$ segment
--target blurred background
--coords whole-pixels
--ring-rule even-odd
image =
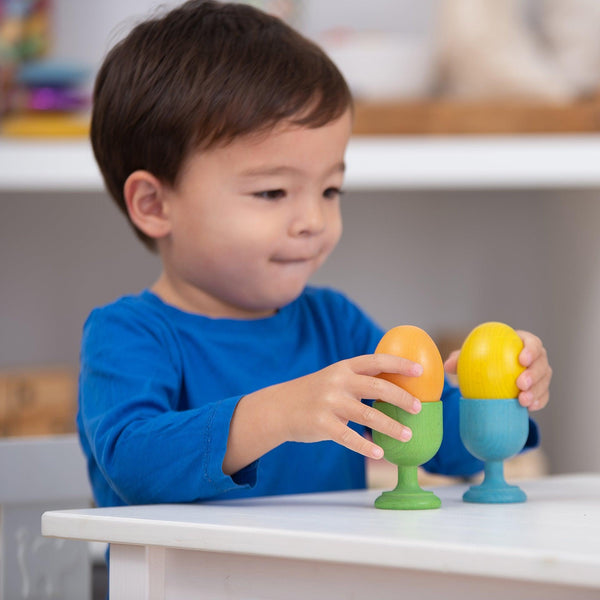
[[[536,333],[545,341],[554,370],[551,405],[539,415],[543,436],[544,469],[551,473],[600,470],[600,447],[594,442],[600,414],[595,373],[600,356],[600,204],[598,200],[600,144],[600,37],[600,3],[592,0],[456,0],[266,1],[252,3],[278,14],[324,47],[345,74],[357,100],[355,134],[349,148],[344,240],[314,282],[343,289],[386,328],[406,323],[422,326],[435,338],[444,354],[459,346],[470,329],[483,320],[499,320]],[[148,0],[0,0],[0,271],[2,298],[0,309],[0,434],[7,436],[71,432],[79,340],[84,319],[92,308],[151,284],[159,272],[158,261],[139,244],[104,191],[87,143],[90,88],[104,53],[140,19],[177,3]]]
[[[600,406],[596,373],[600,359],[600,97],[600,4],[595,0],[376,0],[367,2],[336,0],[265,0],[252,3],[281,16],[325,48],[346,76],[356,98],[355,133],[348,149],[343,241],[313,282],[344,290],[386,328],[411,323],[427,329],[446,356],[480,321],[497,320],[537,333],[544,341],[554,370],[550,405],[536,416],[542,428],[542,449],[514,466],[514,477],[600,470],[600,446],[596,443]],[[83,322],[92,308],[150,285],[159,273],[159,261],[142,247],[105,193],[87,141],[90,89],[105,52],[139,20],[177,3],[151,0],[0,0],[0,438],[5,439],[73,433],[79,343]],[[371,484],[383,483],[390,473],[372,469]]]

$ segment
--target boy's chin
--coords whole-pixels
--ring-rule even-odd
[[[299,298],[306,286],[306,283],[296,289],[283,291],[280,293],[274,295],[272,299],[268,300],[259,308],[257,307],[259,311],[264,312],[272,311],[274,313],[290,304]]]

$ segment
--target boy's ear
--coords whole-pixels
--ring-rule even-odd
[[[170,224],[165,197],[164,186],[157,178],[147,171],[139,170],[132,173],[127,179],[124,186],[124,196],[128,212],[131,220],[136,227],[151,238],[156,239],[166,236],[170,231]]]

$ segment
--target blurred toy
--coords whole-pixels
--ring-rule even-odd
[[[576,92],[553,62],[552,57],[535,36],[525,21],[523,0],[440,0],[438,29],[439,33],[440,71],[443,94],[452,98],[482,100],[503,99],[534,101],[565,102],[575,98]]]
[[[435,84],[435,48],[430,38],[424,35],[378,31],[355,31],[346,29],[329,31],[320,36],[319,42],[344,75],[356,99],[371,102],[381,102],[424,98],[431,95]]]
[[[0,0],[0,115],[12,108],[17,98],[15,77],[21,64],[26,61],[38,58],[45,54],[49,47],[50,29],[50,0]]]
[[[524,368],[517,360],[524,344],[515,331],[506,324],[495,322],[489,322],[478,326],[468,335],[463,345],[458,359],[457,374],[461,393],[460,406],[460,435],[465,446],[474,456],[484,461],[485,477],[480,485],[472,486],[463,496],[464,501],[482,503],[501,503],[522,502],[526,500],[526,494],[517,486],[507,484],[504,478],[504,460],[518,453],[525,445],[529,430],[528,410],[519,404],[516,380]]]
[[[383,374],[379,376],[403,388],[422,401],[422,408],[419,414],[411,414],[396,406],[383,402],[376,402],[374,407],[412,429],[412,438],[407,442],[402,442],[373,430],[373,441],[384,449],[385,459],[398,466],[398,479],[396,489],[385,492],[375,500],[375,507],[385,509],[431,509],[440,507],[441,501],[433,492],[424,490],[419,486],[417,467],[432,458],[441,445],[443,428],[441,395],[444,383],[444,371],[442,358],[434,342],[424,330],[413,326],[399,326],[390,330],[385,334],[376,348],[376,352],[396,355],[409,359],[422,365],[424,373],[418,377],[409,377],[397,374]]]
[[[0,57],[7,61],[18,61],[27,60],[41,56],[46,52],[49,46],[50,30],[50,0],[0,0]]]
[[[438,24],[441,90],[442,95],[465,100],[503,100],[563,103],[597,93],[600,86],[600,39],[597,33],[600,27],[600,2],[595,0],[464,0],[440,0]]]
[[[304,7],[304,0],[243,0],[244,2],[266,12],[274,15],[284,20],[295,27],[299,27]]]
[[[89,74],[89,69],[69,62],[45,59],[50,45],[50,14],[51,4],[49,0],[0,0],[0,85],[2,93],[0,101],[0,113],[4,115],[1,131],[4,135],[45,137],[86,136],[89,130],[89,118],[85,113],[90,105],[89,92],[82,90]]]
[[[576,95],[585,96],[597,93],[600,83],[600,37],[598,33],[600,26],[600,2],[596,0],[541,0],[540,25],[545,44],[551,53],[557,69],[562,77],[571,87]]]
[[[24,137],[77,137],[86,136],[89,132],[89,118],[87,111],[90,104],[88,93],[82,90],[88,75],[88,69],[79,65],[58,61],[43,60],[24,64],[16,74],[19,92],[19,101],[14,103],[13,111],[5,117],[1,131],[5,135]]]

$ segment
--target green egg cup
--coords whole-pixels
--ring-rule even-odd
[[[398,482],[394,490],[384,492],[375,501],[375,507],[382,509],[407,510],[432,509],[441,507],[441,501],[433,492],[424,490],[419,486],[417,467],[431,459],[438,450],[442,442],[443,426],[443,410],[441,401],[435,402],[423,402],[420,414],[413,415],[389,403],[376,402],[375,407],[392,418],[409,427],[414,432],[410,441],[402,442],[373,430],[373,441],[384,449],[384,458],[398,467]]]

